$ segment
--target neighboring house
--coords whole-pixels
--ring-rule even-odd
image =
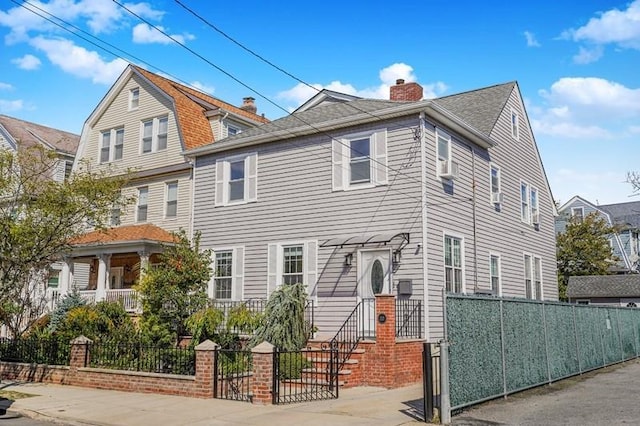
[[[215,299],[242,300],[267,297],[277,286],[303,281],[315,305],[315,324],[322,335],[334,334],[359,301],[381,292],[423,301],[427,340],[442,336],[443,289],[456,293],[491,293],[503,296],[553,300],[558,299],[554,222],[555,207],[517,82],[502,84],[432,100],[422,100],[422,86],[400,80],[391,89],[391,100],[364,99],[324,90],[288,116],[216,142],[188,149],[186,155],[195,160],[194,229],[202,231],[202,245],[214,250],[213,268],[217,273],[208,290]]]
[[[147,265],[155,263],[164,243],[173,241],[171,232],[183,229],[190,235],[192,227],[193,166],[182,152],[243,131],[269,120],[258,115],[252,98],[245,98],[242,106],[236,107],[206,94],[130,64],[124,71],[85,122],[74,170],[90,167],[95,171],[106,170],[114,175],[132,171],[132,178],[122,194],[134,196],[137,202],[124,211],[114,208],[110,219],[112,228],[106,231],[92,231],[74,241],[74,248],[65,260],[61,280],[60,291],[65,294],[72,287],[80,290],[82,296],[88,300],[122,300],[129,311],[135,309],[132,288]]]
[[[579,221],[587,215],[596,212],[610,226],[616,231],[608,237],[615,257],[619,260],[610,270],[614,273],[623,273],[638,272],[640,257],[640,202],[631,202],[603,205],[596,205],[579,196],[575,196],[558,209],[559,214],[556,220],[556,232],[561,234],[566,228],[567,223],[572,217]]]
[[[25,121],[15,118],[0,114],[0,149],[5,149],[15,152],[33,147],[41,147],[54,153],[58,160],[55,168],[51,173],[51,178],[61,182],[70,175],[74,159],[80,140],[80,136],[72,133]],[[56,263],[51,266],[47,279],[49,288],[55,289],[58,285],[60,272],[62,268],[62,263]]]
[[[624,274],[622,275],[577,276],[573,276],[569,278],[567,290],[567,296],[570,303],[633,307],[633,308],[640,307],[640,274]]]

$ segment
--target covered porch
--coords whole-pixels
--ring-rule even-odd
[[[173,243],[174,239],[171,233],[154,225],[145,224],[115,227],[105,230],[96,230],[83,235],[75,240],[71,252],[63,258],[57,293],[58,299],[74,290],[78,291],[82,298],[88,303],[108,301],[121,303],[127,312],[134,313],[141,310],[133,287],[141,280],[148,269],[159,262],[159,255],[163,250],[163,245]]]

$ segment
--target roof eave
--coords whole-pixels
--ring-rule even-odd
[[[418,102],[403,104],[372,113],[366,112],[353,116],[344,117],[313,125],[304,124],[296,128],[271,132],[264,134],[243,138],[227,143],[221,142],[213,143],[190,150],[183,151],[183,155],[192,157],[226,151],[237,148],[253,146],[269,142],[314,134],[320,132],[327,132],[347,127],[370,123],[381,120],[391,119],[425,111],[431,116],[442,122],[482,147],[487,148],[496,145],[493,141],[457,118],[446,110],[429,101],[422,101]]]

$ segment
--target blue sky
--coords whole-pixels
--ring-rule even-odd
[[[364,96],[388,97],[388,86],[398,78],[422,83],[427,97],[446,95],[514,80],[518,80],[555,199],[564,203],[577,194],[600,204],[639,200],[625,181],[629,171],[640,171],[640,50],[640,1],[526,1],[453,2],[444,0],[399,3],[373,0],[366,3],[327,0],[320,2],[210,2],[179,0],[227,34],[309,84]],[[128,57],[107,46],[114,54],[158,72],[139,61],[144,60],[168,75],[237,105],[248,95],[256,97],[259,110],[271,119],[280,117],[314,94],[312,90],[251,56],[186,11],[176,1],[122,2],[126,7],[183,42],[188,47],[260,93],[254,93],[167,38],[111,0],[54,0],[46,2],[0,0],[0,113],[79,133],[84,121],[126,65],[125,61],[39,18],[24,8],[39,8],[138,58]]]

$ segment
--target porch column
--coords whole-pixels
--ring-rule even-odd
[[[58,291],[59,297],[62,297],[69,293],[71,280],[71,270],[72,266],[69,258],[65,257],[62,263],[62,269],[59,276],[59,282]]]
[[[101,301],[106,299],[106,290],[108,287],[108,271],[110,267],[110,262],[111,254],[102,254],[98,256],[98,270],[96,292],[96,301]]]
[[[149,266],[149,260],[150,256],[149,253],[148,253],[144,251],[140,251],[142,252],[138,252],[138,253],[140,260],[139,282],[141,282],[144,277]]]

